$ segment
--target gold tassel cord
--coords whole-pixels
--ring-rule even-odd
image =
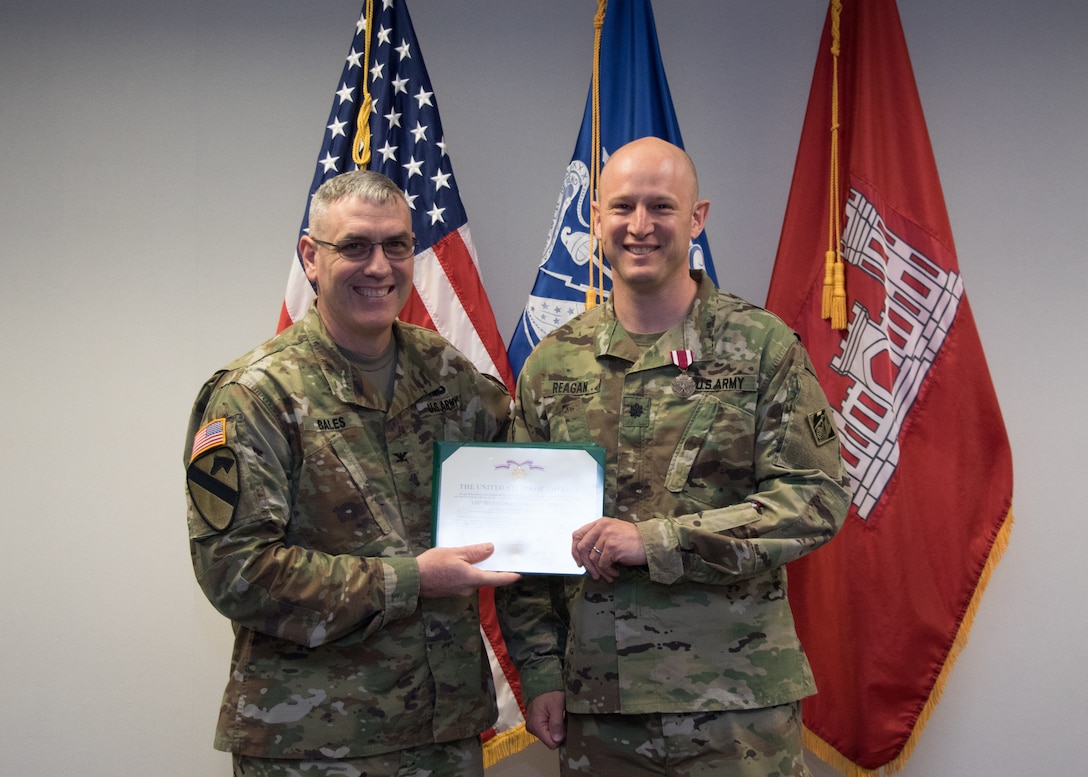
[[[845,274],[845,266],[840,254],[834,266],[834,272],[831,317],[831,325],[833,329],[843,330],[847,328],[846,305]]]
[[[836,256],[835,250],[830,249],[825,252],[825,268],[822,293],[821,318],[826,319],[830,319],[833,296],[833,288],[834,268]],[[834,234],[833,225],[830,229],[831,234]]]
[[[832,58],[830,153],[828,201],[828,247],[825,253],[825,269],[822,294],[821,318],[830,319],[833,295],[834,266],[837,258],[838,234],[837,226],[838,212],[838,59],[840,48],[840,26],[841,2],[835,0],[830,5],[831,23],[831,40],[830,51]]]
[[[607,6],[607,0],[598,0],[598,9],[594,17],[595,36],[594,41],[591,96],[592,101],[590,179],[590,196],[593,201],[597,200],[601,164],[600,135],[600,51],[602,30]],[[588,280],[586,292],[586,309],[592,309],[604,299],[603,262],[599,243],[595,234],[595,220],[590,216]],[[596,281],[593,279],[596,268]]]
[[[371,156],[371,135],[369,125],[369,119],[373,104],[372,98],[369,90],[369,75],[364,75],[362,82],[362,91],[360,107],[357,116],[356,132],[352,148],[353,160],[360,169],[367,169]],[[370,54],[372,33],[373,11],[373,0],[366,0],[365,7],[366,41],[364,49],[364,60],[366,68],[370,68]]]
[[[829,244],[826,252],[821,314],[824,319],[830,319],[832,329],[842,330],[846,328],[845,266],[842,260],[841,247],[841,206],[839,198],[840,190],[839,123],[839,79],[840,23],[842,8],[841,0],[831,0],[832,103],[831,108],[829,198]]]

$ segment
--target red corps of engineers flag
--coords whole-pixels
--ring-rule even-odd
[[[419,241],[414,265],[414,290],[399,319],[438,331],[483,371],[501,379],[512,392],[514,379],[488,298],[479,276],[476,252],[453,172],[435,98],[405,0],[365,3],[355,28],[320,149],[310,195],[326,180],[340,173],[358,168],[360,112],[367,118],[370,157],[365,166],[388,176],[400,185],[411,205],[413,229]],[[490,765],[536,740],[525,729],[517,672],[506,651],[494,610],[493,590],[484,588],[479,594],[482,629],[496,687],[500,715],[494,727],[483,734],[485,765]],[[305,276],[297,250],[290,271],[278,329],[282,329],[304,316],[316,296]],[[304,211],[300,236],[308,231],[308,217]]]
[[[802,336],[834,410],[855,495],[842,532],[827,546],[790,566],[790,592],[800,636],[813,666],[819,693],[802,703],[807,747],[848,775],[902,768],[940,695],[946,676],[966,640],[976,605],[1012,529],[1012,465],[1008,439],[967,298],[895,0],[844,0],[841,5],[838,74],[838,195],[848,328],[836,331],[820,314],[825,254],[829,242],[833,60],[831,19],[839,11],[833,2],[823,33],[767,304]]]

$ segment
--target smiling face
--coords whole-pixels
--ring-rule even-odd
[[[412,289],[414,257],[390,261],[381,246],[375,246],[369,257],[361,261],[348,261],[329,246],[320,245],[308,236],[300,238],[299,250],[307,278],[317,286],[317,310],[333,340],[347,350],[366,355],[378,355],[384,351],[392,335],[392,323],[407,301]],[[310,231],[315,239],[339,245],[351,239],[366,241],[385,241],[397,238],[411,240],[411,217],[407,204],[399,198],[383,202],[370,202],[355,196],[347,196],[329,204],[326,210],[310,223]]]
[[[593,204],[593,213],[604,253],[612,268],[615,287],[618,292],[639,295],[661,294],[689,284],[688,253],[690,241],[702,233],[710,202],[697,199],[697,180],[692,162],[681,149],[657,138],[642,138],[618,149],[603,168],[599,188],[599,201]]]

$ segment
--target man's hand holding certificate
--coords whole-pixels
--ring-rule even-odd
[[[436,442],[434,490],[434,534],[436,547],[455,547],[486,542],[493,543],[496,551],[477,566],[485,570],[574,575],[584,574],[572,555],[571,538],[573,531],[601,517],[603,509],[604,450],[597,445],[520,445],[497,443],[456,443]]]

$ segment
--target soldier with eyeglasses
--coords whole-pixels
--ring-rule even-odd
[[[500,381],[478,372],[469,360],[433,331],[395,320],[412,290],[415,241],[408,202],[394,182],[376,172],[354,171],[329,180],[315,192],[299,250],[307,278],[317,287],[317,301],[303,319],[218,372],[202,388],[192,411],[185,450],[190,546],[197,581],[213,605],[232,621],[236,641],[214,746],[233,753],[235,775],[342,774],[394,775],[413,769],[432,775],[483,775],[480,735],[497,717],[490,672],[480,633],[477,590],[512,583],[518,575],[483,571],[472,565],[491,554],[490,544],[433,549],[431,534],[432,448],[435,440],[506,440],[510,398]]]

